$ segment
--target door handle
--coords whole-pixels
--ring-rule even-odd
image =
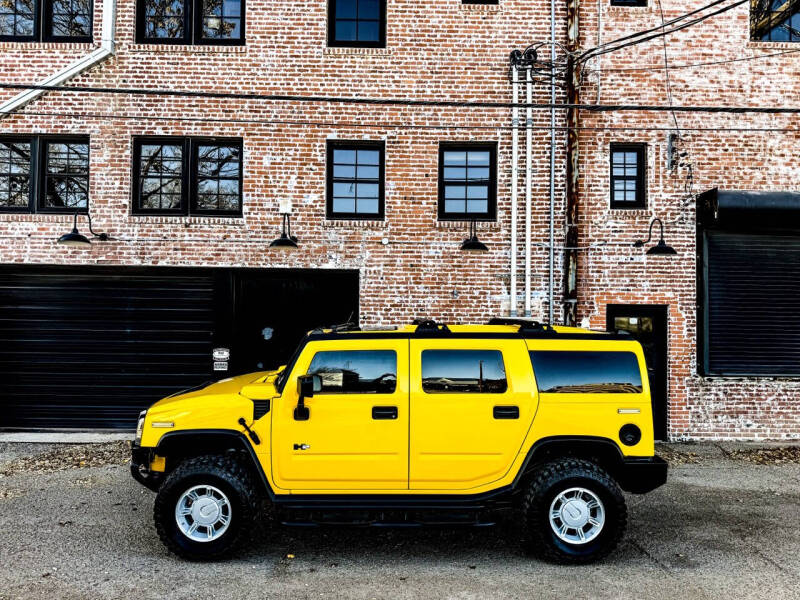
[[[395,406],[372,406],[372,418],[375,420],[393,420],[398,418],[398,408]]]
[[[300,444],[296,443],[294,444],[293,445],[293,449],[296,450],[306,450],[310,448],[310,445],[303,443]]]
[[[519,406],[493,406],[493,415],[494,419],[519,419]]]

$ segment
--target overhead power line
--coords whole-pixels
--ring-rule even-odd
[[[674,106],[639,104],[579,104],[557,103],[520,103],[515,105],[510,102],[428,100],[393,98],[372,98],[325,96],[273,95],[267,94],[155,89],[103,87],[85,86],[51,86],[34,84],[0,83],[0,89],[41,89],[51,91],[109,94],[160,96],[225,99],[239,99],[307,103],[330,103],[364,105],[382,105],[420,107],[502,108],[509,109],[515,106],[520,108],[547,109],[553,108],[560,109],[574,108],[594,112],[634,111],[655,112],[674,111],[683,112],[744,114],[749,113],[772,114],[800,114],[800,107],[724,106]]]
[[[707,66],[713,66],[734,63],[751,61],[791,54],[800,53],[800,48],[745,57],[707,61],[703,62],[670,64],[670,70],[693,68]],[[591,72],[630,72],[653,71],[663,71],[664,67],[660,65],[652,65],[654,66],[632,67],[604,67],[600,68],[590,67]]]

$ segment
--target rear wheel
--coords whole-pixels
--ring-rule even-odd
[[[252,530],[258,505],[258,496],[251,475],[234,458],[222,456],[204,456],[190,459],[180,464],[166,479],[158,491],[154,507],[154,520],[159,537],[169,550],[182,557],[192,560],[209,560],[222,558],[233,552],[248,536]]]
[[[530,484],[523,503],[526,534],[526,541],[533,552],[550,561],[565,564],[582,564],[599,560],[614,549],[623,535],[627,522],[627,511],[623,495],[614,481],[603,469],[589,461],[577,459],[562,459],[542,466]]]

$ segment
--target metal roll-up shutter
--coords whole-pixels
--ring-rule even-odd
[[[704,257],[703,276],[705,287],[705,371],[711,375],[800,375],[800,234],[749,233],[740,231],[708,230],[704,232]]]
[[[5,266],[0,269],[0,427],[49,428],[134,428],[138,412],[161,397],[211,379],[212,334],[214,325],[214,277],[209,270],[112,267],[25,267]]]

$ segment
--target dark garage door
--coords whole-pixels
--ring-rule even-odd
[[[0,428],[133,428],[138,412],[162,397],[209,380],[283,363],[303,332],[320,325],[346,320],[351,313],[358,317],[358,273],[351,271],[325,271],[138,267],[69,267],[0,265]],[[271,315],[267,322],[275,329],[274,337],[260,346],[242,333],[266,329],[256,318],[261,310]],[[212,349],[222,346],[231,349],[230,371],[213,371]]]

